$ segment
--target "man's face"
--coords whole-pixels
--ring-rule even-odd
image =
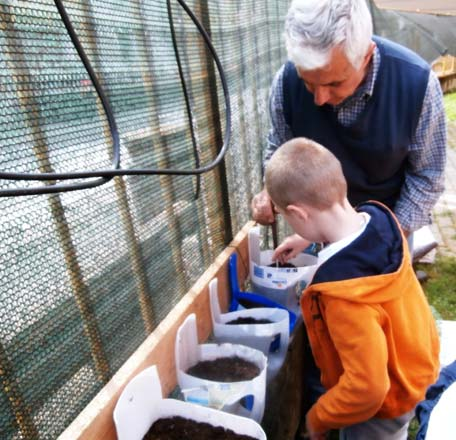
[[[301,206],[299,204],[291,205],[285,209],[283,209],[274,204],[274,208],[275,212],[283,216],[284,220],[289,224],[293,231],[303,238],[312,242],[317,242],[322,241],[314,220],[309,214],[310,208]]]
[[[366,74],[368,66],[376,43],[372,43],[359,68],[355,69],[340,48],[335,48],[332,53],[329,62],[325,67],[313,70],[303,70],[297,66],[297,71],[298,75],[304,82],[308,91],[314,95],[314,101],[316,105],[320,106],[327,103],[333,105],[339,104],[354,93],[363,80]]]

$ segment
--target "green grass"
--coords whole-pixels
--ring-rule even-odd
[[[418,420],[414,417],[411,421],[409,426],[408,433],[408,440],[415,440],[417,434],[419,429],[419,424]]]
[[[417,268],[425,270],[430,278],[422,285],[427,296],[429,302],[436,310],[441,317],[446,320],[456,320],[456,257],[438,257],[433,265],[418,265]]]
[[[455,93],[451,93],[447,94],[444,95],[444,105],[447,116],[450,121],[456,121],[456,91]]]
[[[444,210],[446,211],[442,211],[436,214],[437,216],[442,217],[452,217],[453,215],[453,211],[451,210]]]

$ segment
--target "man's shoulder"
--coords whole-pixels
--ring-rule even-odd
[[[287,61],[282,65],[281,70],[278,71],[281,72],[280,83],[283,84],[286,89],[290,90],[290,89],[295,91],[300,89],[307,90],[304,86],[304,83],[299,76],[297,72],[296,65],[291,61]]]
[[[419,55],[415,52],[408,48],[398,43],[383,37],[375,36],[374,35],[373,39],[377,46],[380,52],[382,60],[385,59],[394,60],[395,62],[404,63],[404,65],[409,64],[420,68],[426,71],[430,71],[430,65]]]
[[[297,78],[297,72],[295,66],[295,65],[292,61],[288,60],[283,64],[279,70],[276,75],[276,78],[279,77],[281,82],[283,83],[283,82],[287,83],[291,80]]]
[[[279,86],[281,89],[282,85],[284,76],[287,65],[290,62],[287,62],[281,65],[281,66],[276,72],[274,76],[273,80],[271,84],[271,90],[276,90]]]

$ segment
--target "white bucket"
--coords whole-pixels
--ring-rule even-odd
[[[266,435],[259,424],[250,419],[229,414],[209,408],[207,408],[173,399],[163,399],[161,387],[156,367],[152,366],[144,370],[132,379],[127,385],[119,398],[114,411],[114,419],[118,440],[142,440],[152,424],[158,419],[163,418],[177,416],[230,429],[238,434],[248,435],[259,440],[266,440]]]
[[[456,358],[456,321],[442,320],[437,320],[437,326],[439,331],[440,341],[440,356],[439,354],[440,364],[441,368],[448,365],[453,362]]]
[[[260,422],[264,413],[266,386],[266,379],[267,359],[261,351],[246,346],[235,344],[198,344],[195,314],[190,314],[178,330],[176,338],[175,351],[176,366],[178,382],[186,401],[216,408],[234,414],[248,417]],[[208,361],[223,357],[234,357],[236,356],[251,362],[260,369],[259,375],[251,380],[236,382],[220,382],[202,379],[186,373],[188,369],[201,361]],[[244,397],[253,398],[253,404],[250,409],[245,408],[241,401]]]
[[[245,345],[261,351],[268,357],[267,380],[269,381],[274,378],[284,361],[286,355],[289,342],[289,313],[283,309],[262,307],[241,310],[222,314],[220,308],[218,296],[218,280],[214,279],[209,283],[211,311],[213,325],[214,337],[218,343],[228,342]],[[241,318],[249,317],[255,319],[267,319],[272,323],[256,324],[226,324],[228,322]],[[270,351],[272,342],[274,342],[274,351]]]
[[[296,267],[292,268],[269,267],[273,262],[272,260],[273,250],[260,251],[260,227],[257,226],[249,230],[248,238],[250,261],[250,276],[254,293],[261,294],[273,301],[285,307],[300,317],[300,309],[299,300],[302,292],[310,281],[314,273],[318,259],[313,255],[302,253],[288,261]]]

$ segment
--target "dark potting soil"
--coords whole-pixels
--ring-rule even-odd
[[[225,324],[229,325],[242,324],[268,324],[273,322],[267,319],[258,319],[251,317],[239,317],[239,318],[226,322]]]
[[[253,363],[236,356],[237,357],[225,357],[207,361],[201,361],[187,370],[187,374],[198,377],[202,379],[210,380],[220,382],[234,382],[250,380],[259,375],[260,369]]]
[[[279,263],[274,262],[274,263],[268,265],[268,267],[286,268],[295,268],[296,266],[291,263],[283,263],[277,262]]]
[[[154,422],[149,430],[143,438],[143,440],[256,440],[252,437],[247,435],[238,434],[231,430],[220,427],[216,427],[207,423],[203,423],[177,416],[162,418]]]

